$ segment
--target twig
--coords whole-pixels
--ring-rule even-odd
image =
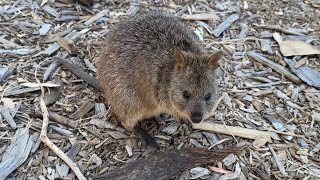
[[[47,130],[49,122],[49,115],[44,99],[44,89],[41,83],[37,77],[37,68],[36,66],[35,74],[35,78],[41,89],[40,106],[43,116],[43,122],[41,130],[40,137],[41,141],[45,144],[61,158],[73,171],[79,180],[86,180],[86,179],[77,166],[69,157],[54,144],[53,143],[47,136]]]
[[[258,28],[262,28],[266,29],[279,31],[284,33],[289,34],[301,36],[305,36],[304,34],[290,30],[288,30],[276,25],[264,25],[252,24]]]
[[[251,41],[261,40],[260,38],[250,37],[246,37],[248,38],[244,38],[230,39],[224,40],[217,42],[219,41],[214,41],[210,42],[207,46],[209,46],[213,44],[234,44],[236,42],[241,41],[241,43],[243,43],[248,40]]]

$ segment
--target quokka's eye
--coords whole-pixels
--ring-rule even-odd
[[[190,99],[190,93],[187,91],[183,91],[183,95],[184,99],[188,99],[186,100]]]
[[[210,93],[209,93],[205,95],[205,101],[209,101],[211,98],[212,94]]]

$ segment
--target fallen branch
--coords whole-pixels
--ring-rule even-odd
[[[180,172],[191,168],[197,165],[205,164],[219,160],[221,160],[226,156],[231,153],[238,154],[241,152],[241,148],[236,148],[221,150],[216,150],[212,151],[205,148],[186,148],[178,150],[176,149],[171,151],[159,152],[154,153],[148,157],[142,158],[126,164],[119,168],[109,173],[98,176],[92,178],[96,180],[113,179],[134,179],[145,180],[154,179],[158,180],[163,179],[173,179],[173,177],[179,175]]]

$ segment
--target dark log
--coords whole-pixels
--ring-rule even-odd
[[[209,150],[206,148],[186,148],[178,150],[177,149],[169,151],[163,152],[156,152],[147,157],[138,159],[123,166],[109,173],[98,176],[92,178],[96,180],[113,179],[128,179],[151,180],[173,179],[183,171],[191,168],[198,165],[209,163],[219,160],[221,160],[226,156],[231,153],[239,154],[242,150],[240,148],[236,148],[220,150]]]

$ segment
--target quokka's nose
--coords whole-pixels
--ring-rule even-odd
[[[194,112],[192,113],[191,114],[191,121],[194,123],[200,123],[202,121],[203,117],[203,113],[201,112]]]

